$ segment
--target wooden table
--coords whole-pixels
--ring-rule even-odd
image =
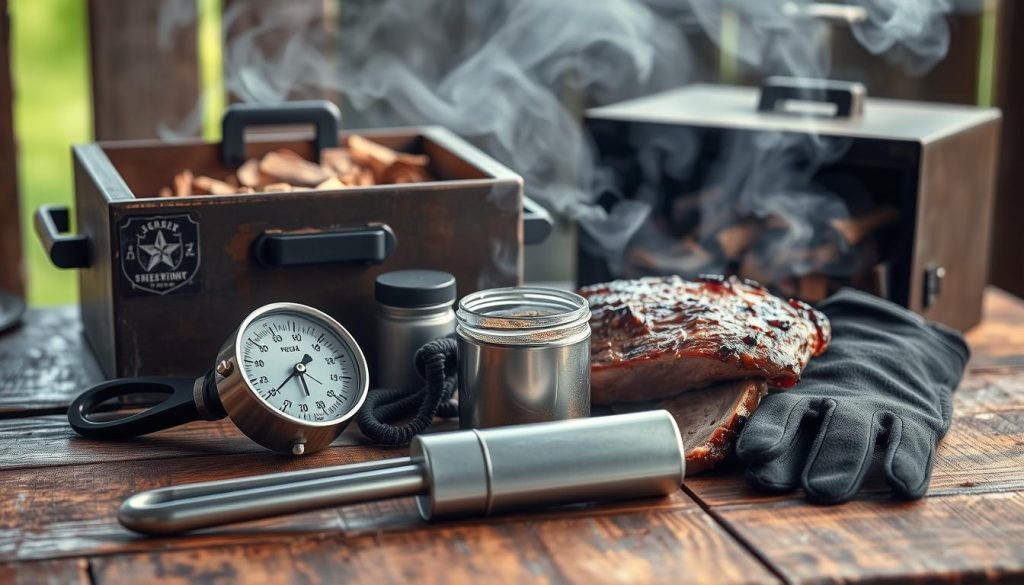
[[[82,344],[75,309],[32,310],[21,330],[0,336],[0,582],[196,583],[245,581],[259,583],[511,582],[679,582],[972,581],[1024,582],[1024,302],[994,289],[986,295],[986,320],[968,335],[974,352],[965,379],[956,395],[956,419],[938,454],[929,495],[919,502],[891,501],[879,481],[855,502],[833,508],[810,505],[797,494],[767,497],[748,491],[737,469],[688,479],[684,491],[665,499],[548,511],[487,520],[427,525],[419,520],[410,499],[339,508],[218,529],[183,538],[141,538],[120,527],[114,516],[120,501],[133,492],[172,484],[352,462],[398,455],[402,450],[368,446],[350,431],[326,452],[294,460],[263,452],[226,422],[195,424],[125,443],[98,443],[74,437],[63,414],[72,396],[101,377]]]

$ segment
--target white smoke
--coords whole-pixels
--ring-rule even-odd
[[[829,24],[809,15],[824,12],[856,15],[845,24],[869,52],[889,57],[913,73],[924,72],[944,56],[950,40],[944,15],[952,9],[951,0],[853,0],[847,3],[816,4],[802,0],[476,0],[464,3],[441,0],[295,0],[286,2],[231,2],[223,17],[223,29],[231,33],[224,49],[225,89],[236,100],[271,103],[289,99],[327,97],[345,102],[348,127],[440,124],[469,139],[525,177],[528,194],[563,217],[575,220],[610,256],[621,253],[663,195],[653,179],[634,193],[616,193],[594,168],[592,151],[579,121],[584,108],[619,101],[714,77],[715,67],[695,57],[709,38],[745,67],[762,73],[824,78],[829,75]],[[638,152],[659,152],[645,174],[686,173],[695,145],[654,140],[636,144]],[[772,204],[796,220],[809,196],[786,198],[783,187],[793,184],[776,177]],[[178,0],[164,0],[160,30],[167,31],[196,14]],[[756,162],[772,162],[772,156],[739,154],[735,166],[749,182],[758,179]],[[745,206],[758,190],[750,185],[735,186]],[[199,108],[189,120],[172,122],[179,128],[197,125]],[[610,194],[619,201],[597,206],[597,196]]]

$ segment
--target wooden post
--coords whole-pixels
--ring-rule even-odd
[[[1024,217],[1024,171],[1020,165],[1024,154],[1024,80],[1019,71],[1020,59],[1024,52],[1024,8],[1019,1],[999,2],[999,26],[996,59],[996,104],[1003,111],[1002,141],[993,226],[993,237],[991,251],[990,282],[1019,296],[1024,296],[1024,232],[1019,225]]]
[[[0,0],[0,83],[0,289],[15,291],[20,294],[24,292],[24,275],[21,239],[15,142],[13,123],[13,92],[11,80],[9,23],[6,0]]]
[[[200,101],[200,74],[197,39],[198,26],[196,0],[88,0],[91,50],[93,108],[95,137],[99,140],[186,136],[199,136],[202,132]]]
[[[930,70],[919,77],[909,74],[899,66],[889,63],[885,57],[875,56],[862,47],[848,27],[836,27],[833,31],[832,60],[832,78],[864,82],[867,86],[869,96],[935,102],[969,104],[977,104],[979,71],[984,11],[973,12],[954,13],[948,16],[950,40],[947,54]]]

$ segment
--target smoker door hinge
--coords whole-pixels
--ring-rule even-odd
[[[933,305],[938,296],[941,294],[943,281],[946,276],[946,270],[943,266],[931,265],[926,268],[924,273],[923,300],[923,308],[927,308]]]

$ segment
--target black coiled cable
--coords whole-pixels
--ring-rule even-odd
[[[409,443],[413,437],[427,428],[435,417],[453,418],[458,416],[458,404],[452,400],[457,388],[457,368],[458,360],[457,343],[453,337],[443,337],[425,344],[415,354],[415,366],[424,383],[420,389],[376,389],[370,391],[356,418],[360,430],[368,438],[377,443],[391,445],[403,445]],[[393,422],[410,418],[404,425]]]

